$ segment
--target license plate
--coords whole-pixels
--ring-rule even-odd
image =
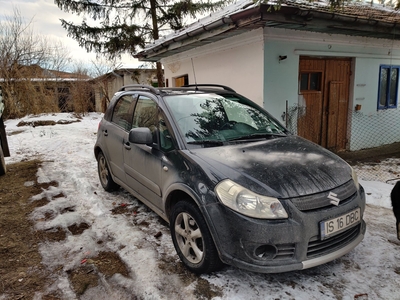
[[[359,207],[357,209],[336,218],[320,222],[321,241],[349,228],[352,226],[361,222],[361,211]]]

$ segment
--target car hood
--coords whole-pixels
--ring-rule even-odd
[[[228,178],[256,192],[280,198],[287,198],[313,194],[334,188],[352,179],[351,168],[345,161],[329,151],[317,145],[297,136],[287,136],[261,141],[207,148],[191,149],[191,152],[206,164],[216,178],[223,179]]]

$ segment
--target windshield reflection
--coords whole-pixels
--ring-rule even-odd
[[[172,95],[165,98],[174,116],[181,131],[185,137],[187,143],[208,143],[221,146],[221,142],[244,139],[252,139],[263,138],[278,135],[285,135],[286,129],[283,127],[269,115],[253,106],[247,100],[232,95],[202,94],[192,94],[188,95]]]

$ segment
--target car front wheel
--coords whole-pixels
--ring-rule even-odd
[[[109,192],[113,191],[119,188],[119,185],[114,182],[111,176],[107,162],[106,158],[102,152],[101,151],[98,155],[97,159],[98,163],[98,173],[101,184],[104,189]]]
[[[4,156],[1,145],[0,146],[0,176],[4,175],[6,172],[6,166]]]
[[[181,260],[189,270],[195,273],[209,273],[213,271],[216,271],[221,268],[223,264],[220,260],[218,253],[206,223],[199,209],[193,203],[186,201],[181,201],[176,204],[173,209],[171,218],[170,227],[173,242],[176,250]]]

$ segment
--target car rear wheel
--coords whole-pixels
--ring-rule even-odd
[[[176,204],[173,209],[171,218],[170,227],[173,242],[176,250],[181,260],[189,270],[195,273],[208,273],[219,270],[223,265],[220,259],[216,248],[206,223],[199,209],[193,203],[186,201],[181,201]]]
[[[0,146],[0,176],[4,175],[6,172],[6,166],[4,156],[1,145]]]
[[[98,155],[97,159],[98,163],[98,172],[100,181],[102,186],[106,191],[110,192],[115,190],[119,188],[119,185],[114,182],[111,176],[106,158],[102,152],[101,151]]]

